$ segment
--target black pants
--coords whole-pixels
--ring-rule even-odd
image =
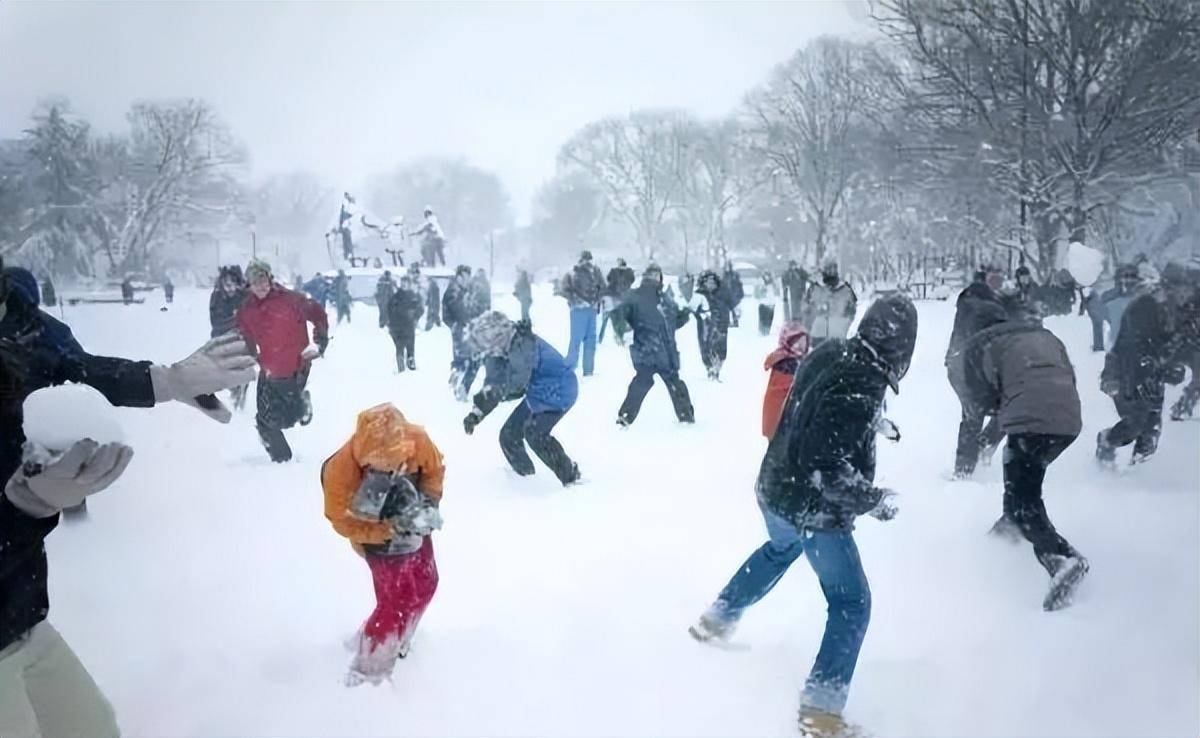
[[[278,462],[290,460],[293,454],[282,431],[295,425],[305,415],[306,405],[303,395],[308,373],[302,372],[290,377],[270,378],[261,372],[258,378],[256,398],[257,404],[256,426],[263,444],[272,460]]]
[[[559,442],[551,434],[552,429],[564,416],[565,412],[549,411],[533,413],[527,401],[521,401],[500,429],[499,441],[502,450],[511,467],[520,475],[527,476],[535,473],[535,468],[525,448],[526,443],[546,466],[550,468],[560,481],[565,484],[575,481],[575,466]]]
[[[1151,455],[1156,450],[1161,428],[1163,399],[1162,395],[1145,398],[1130,398],[1120,395],[1114,398],[1114,404],[1121,420],[1104,434],[1106,443],[1115,449],[1133,443],[1135,455]]]
[[[686,385],[676,371],[667,371],[636,368],[636,372],[628,388],[626,397],[619,410],[619,417],[631,424],[637,416],[646,395],[654,382],[654,375],[657,373],[667,387],[677,418],[684,422],[694,422],[694,411]]]
[[[340,323],[344,318],[347,322],[351,322],[351,308],[349,303],[342,303],[340,302],[336,304],[337,322]]]
[[[402,372],[406,369],[415,369],[415,326],[389,331],[395,346],[396,354],[397,371]]]
[[[760,334],[764,336],[769,335],[772,326],[775,313],[775,306],[760,303],[758,307],[759,326]]]
[[[521,316],[521,320],[526,321],[530,321],[530,313],[531,301],[525,300],[520,300]]]
[[[1047,467],[1075,440],[1075,436],[1032,434],[1017,434],[1009,437],[1004,454],[1003,472],[1004,480],[1003,512],[1005,517],[1017,526],[1023,535],[1033,546],[1035,555],[1052,576],[1056,570],[1051,568],[1048,557],[1052,555],[1067,556],[1078,555],[1069,543],[1058,533],[1049,519],[1044,506],[1042,488]]]
[[[727,356],[728,326],[719,324],[710,319],[703,324],[700,336],[700,346],[703,364],[710,370],[710,375],[718,373]]]
[[[954,367],[949,367],[948,372],[951,385],[959,399],[962,407],[955,454],[955,473],[959,475],[968,475],[973,474],[983,449],[994,449],[1003,440],[1004,434],[993,418],[984,426],[989,416],[966,394],[965,381],[956,371]]]

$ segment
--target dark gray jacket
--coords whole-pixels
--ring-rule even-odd
[[[965,376],[972,400],[978,402],[985,413],[994,414],[1005,434],[1039,434],[1077,436],[1081,429],[1081,412],[1074,371],[1064,346],[1054,334],[1037,324],[1014,321],[1007,321],[986,329],[969,339],[963,353]]]

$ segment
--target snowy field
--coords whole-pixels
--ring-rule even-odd
[[[794,736],[798,691],[819,645],[825,606],[810,567],[799,561],[775,591],[747,614],[735,639],[746,649],[720,650],[697,645],[685,631],[765,535],[752,488],[765,443],[759,433],[764,358],[774,340],[758,336],[749,300],[741,329],[733,330],[723,384],[705,380],[691,322],[678,334],[698,422],[677,425],[661,384],[652,389],[637,424],[624,431],[613,423],[631,373],[627,351],[609,342],[599,348],[596,377],[581,380],[581,398],[556,431],[588,482],[565,491],[543,466],[534,478],[517,478],[505,465],[495,437],[512,404],[503,405],[469,438],[461,429],[466,410],[447,389],[449,334],[444,328],[417,337],[418,372],[395,375],[391,341],[376,326],[376,308],[356,305],[353,324],[335,327],[327,357],[316,363],[311,384],[316,420],[288,433],[297,459],[283,467],[270,464],[254,431],[252,406],[224,427],[183,406],[117,411],[137,454],[122,482],[92,500],[90,520],[61,526],[50,538],[52,619],[111,698],[126,736]],[[1159,454],[1146,465],[1106,475],[1093,462],[1095,432],[1116,420],[1111,403],[1096,387],[1103,356],[1089,352],[1090,323],[1074,315],[1047,322],[1072,352],[1084,402],[1084,433],[1049,470],[1046,497],[1052,520],[1093,566],[1073,608],[1047,615],[1040,606],[1048,579],[1027,546],[1013,547],[985,535],[1001,510],[1001,472],[997,462],[969,482],[948,482],[959,410],[940,363],[952,324],[952,304],[920,303],[919,348],[889,413],[904,433],[899,445],[880,440],[878,483],[900,491],[901,516],[887,524],[863,517],[856,534],[873,593],[873,615],[845,716],[878,736],[1197,736],[1200,732],[1200,422],[1166,423]],[[319,466],[351,433],[358,410],[389,400],[430,432],[446,459],[445,530],[434,537],[441,583],[409,658],[398,664],[392,685],[349,689],[340,684],[351,656],[342,645],[374,606],[368,569],[323,518]],[[65,317],[89,351],[163,361],[180,359],[207,339],[207,292],[180,289],[175,306],[68,306]],[[566,303],[543,292],[534,306],[535,331],[565,349]]]

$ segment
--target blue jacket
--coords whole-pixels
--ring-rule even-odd
[[[524,325],[518,329],[504,355],[489,357],[486,361],[486,377],[483,389],[474,396],[474,404],[486,416],[499,402],[524,397],[533,412],[565,412],[572,407],[578,397],[578,381],[574,372],[559,352]]]

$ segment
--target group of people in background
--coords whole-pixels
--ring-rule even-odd
[[[91,735],[116,735],[111,709],[65,643],[44,620],[47,606],[44,539],[64,510],[113,482],[130,459],[129,448],[81,441],[39,471],[22,467],[21,401],[38,388],[67,381],[90,383],[115,404],[146,406],[172,399],[225,423],[232,414],[212,393],[228,389],[240,408],[257,364],[256,427],[272,461],[292,458],[283,430],[313,419],[307,377],[330,343],[324,302],[280,284],[266,263],[255,259],[246,268],[222,267],[210,298],[211,341],[184,361],[168,366],[90,356],[65,327],[40,309],[37,279],[20,268],[0,269],[0,406],[7,426],[2,450],[6,488],[0,498],[0,537],[11,565],[0,579],[0,663],[21,659],[21,673],[44,668],[72,702],[60,720],[84,720]],[[883,413],[886,390],[898,392],[917,342],[915,305],[902,294],[885,294],[871,304],[851,337],[858,297],[833,264],[823,265],[816,283],[794,261],[777,280],[784,313],[777,346],[763,361],[769,375],[763,399],[762,432],[768,440],[755,488],[769,538],[735,573],[689,631],[699,642],[728,642],[745,610],[768,593],[791,564],[806,553],[829,604],[825,635],[801,695],[801,728],[827,736],[845,728],[841,715],[870,617],[870,590],[853,537],[854,519],[863,515],[890,521],[897,513],[894,491],[874,485],[876,435],[899,442],[901,432]],[[517,475],[534,474],[530,450],[567,486],[582,479],[579,467],[552,433],[579,398],[578,363],[585,377],[595,372],[595,345],[608,326],[629,348],[634,374],[616,418],[620,426],[633,424],[656,375],[664,382],[679,422],[695,422],[695,412],[681,372],[675,333],[695,316],[701,356],[710,377],[718,379],[744,290],[732,265],[680,280],[678,300],[657,264],[649,263],[638,280],[622,259],[604,276],[586,250],[558,286],[570,309],[571,329],[565,356],[532,329],[532,280],[523,273],[513,290],[523,314],[517,321],[492,308],[487,273],[460,265],[443,292],[414,265],[397,280],[386,272],[375,285],[380,325],[393,338],[398,372],[415,370],[415,333],[424,314],[427,330],[444,321],[453,336],[452,383],[455,397],[472,402],[462,426],[470,436],[502,402],[516,403],[498,433],[502,453]],[[1042,500],[1045,471],[1082,432],[1077,376],[1062,342],[1041,323],[1044,315],[1070,313],[1074,290],[1063,283],[1040,288],[1023,267],[1010,283],[998,267],[983,267],[958,297],[944,366],[962,408],[953,466],[955,477],[966,478],[1004,442],[1002,511],[990,532],[1003,540],[1027,540],[1051,581],[1042,606],[1049,611],[1068,606],[1089,562],[1052,525]],[[407,652],[416,626],[438,585],[430,534],[441,527],[442,457],[429,436],[391,404],[363,411],[354,434],[321,468],[327,518],[363,554],[375,583],[377,606],[359,633],[348,683],[379,682]],[[1200,397],[1200,265],[1168,263],[1153,282],[1134,264],[1113,269],[1113,287],[1096,286],[1080,305],[1099,326],[1092,348],[1107,351],[1099,388],[1112,398],[1121,421],[1097,437],[1096,459],[1110,468],[1120,447],[1133,444],[1132,463],[1146,461],[1158,447],[1166,385],[1193,379],[1170,412],[1175,420],[1191,416]],[[328,284],[335,304],[343,292],[349,319],[349,279],[343,271]],[[52,735],[58,716],[36,712],[27,717]],[[760,314],[760,331],[774,323],[773,309]],[[483,389],[469,396],[481,367]],[[759,289],[773,290],[775,278],[764,277]]]

